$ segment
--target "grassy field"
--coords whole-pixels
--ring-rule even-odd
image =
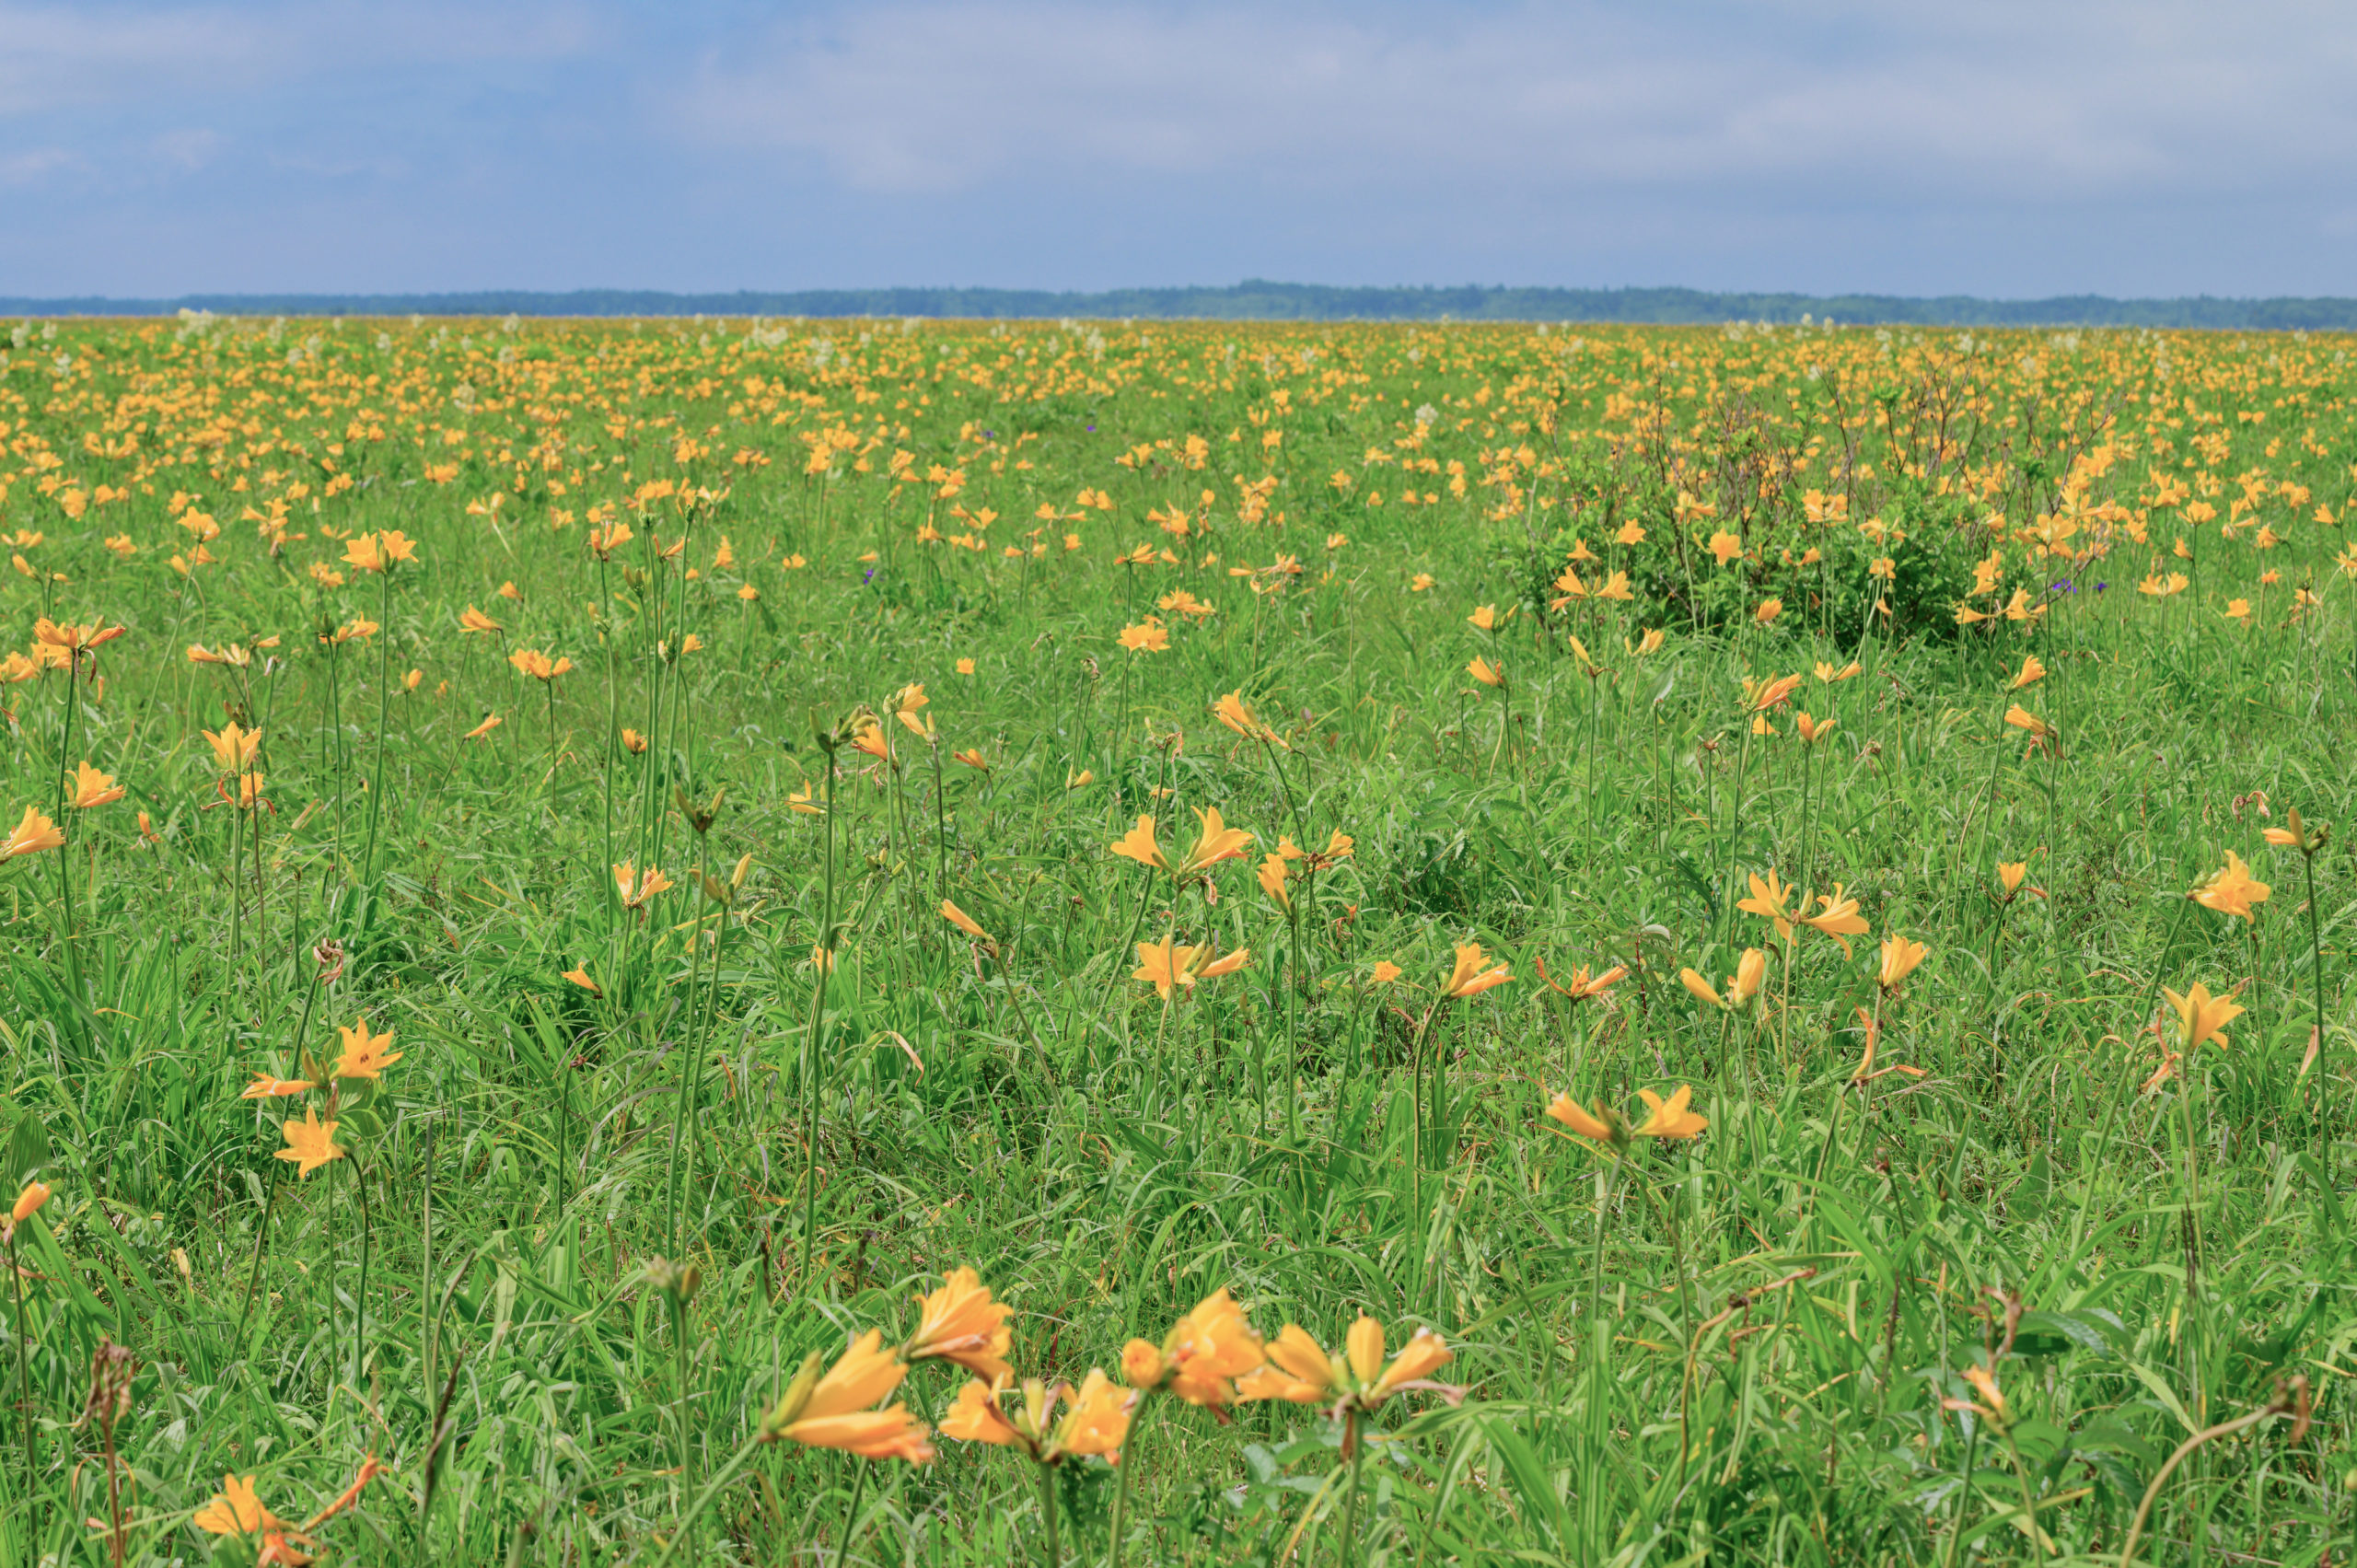
[[[2357,711],[2351,340],[2308,336],[1074,323],[210,321],[0,326],[0,522],[9,531],[4,1060],[13,1288],[0,1304],[0,1537],[7,1562],[1230,1563],[2325,1563],[2357,1552],[2351,1158],[2350,750]]]

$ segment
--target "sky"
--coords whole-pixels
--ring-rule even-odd
[[[1636,4],[1161,4],[1115,0],[883,0],[793,5],[603,0],[0,1],[0,296],[646,288],[697,292],[911,285],[1086,289],[1270,279],[1334,284],[1493,284],[1995,296],[2357,295],[2357,7],[2340,0],[1650,0]]]

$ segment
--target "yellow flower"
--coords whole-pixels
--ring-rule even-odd
[[[1741,539],[1734,533],[1723,529],[1714,532],[1707,543],[1718,566],[1724,567],[1743,555],[1744,547]]]
[[[1133,979],[1152,983],[1163,1000],[1169,1000],[1178,987],[1191,987],[1197,979],[1191,969],[1199,949],[1191,946],[1176,946],[1172,940],[1167,938],[1159,943],[1136,942],[1135,947],[1140,966],[1133,973]]]
[[[1801,683],[1802,677],[1796,673],[1761,682],[1747,678],[1743,683],[1747,709],[1756,714],[1772,710],[1786,702]]]
[[[297,1164],[299,1178],[307,1178],[314,1169],[343,1156],[345,1150],[331,1141],[340,1123],[332,1120],[321,1123],[315,1107],[307,1109],[305,1121],[299,1123],[290,1120],[283,1124],[282,1132],[288,1146],[277,1152],[277,1158]]]
[[[1467,998],[1512,981],[1509,968],[1503,964],[1491,966],[1480,944],[1467,944],[1456,947],[1453,970],[1442,992],[1445,998]]]
[[[2042,742],[2051,739],[2057,733],[2054,727],[2017,704],[2010,706],[2003,718],[2006,725],[2023,729],[2032,737],[2034,742]]]
[[[958,929],[978,939],[986,942],[991,940],[985,931],[970,916],[952,901],[944,899],[940,905],[940,912],[945,919]]]
[[[64,835],[48,818],[32,807],[27,806],[18,825],[0,843],[0,860],[6,860],[58,847],[64,843]]]
[[[613,873],[624,907],[635,910],[644,909],[652,898],[673,886],[671,880],[656,867],[649,865],[643,874],[636,873],[631,862],[613,866]]]
[[[1420,1329],[1388,1366],[1384,1366],[1385,1333],[1381,1323],[1364,1314],[1355,1320],[1346,1337],[1347,1362],[1359,1385],[1358,1402],[1371,1410],[1405,1387],[1420,1384],[1433,1372],[1454,1358],[1442,1338],[1428,1329]]]
[[[1886,991],[1894,988],[1919,966],[1928,955],[1928,946],[1895,934],[1886,939],[1881,946],[1881,962],[1876,983]]]
[[[1677,1139],[1690,1138],[1706,1130],[1709,1120],[1687,1109],[1692,1091],[1690,1086],[1682,1086],[1666,1101],[1652,1089],[1640,1089],[1640,1098],[1645,1102],[1650,1113],[1647,1119],[1633,1129],[1636,1135]]]
[[[1364,1411],[1374,1411],[1396,1392],[1413,1388],[1435,1388],[1425,1379],[1453,1357],[1443,1340],[1429,1330],[1420,1330],[1387,1367],[1383,1364],[1385,1332],[1379,1321],[1362,1314],[1348,1331],[1342,1353],[1328,1353],[1305,1330],[1289,1323],[1267,1347],[1267,1364],[1237,1383],[1238,1397],[1247,1400],[1278,1400],[1305,1404],[1326,1404],[1345,1401]],[[1462,1390],[1441,1388],[1444,1396],[1455,1399]]]
[[[1737,909],[1771,922],[1779,940],[1789,940],[1794,920],[1786,905],[1793,890],[1782,884],[1777,873],[1771,868],[1764,881],[1758,874],[1749,874],[1747,877],[1751,897],[1737,903]]]
[[[994,1387],[977,1380],[967,1383],[941,1426],[942,1434],[958,1439],[1019,1447],[1036,1462],[1049,1466],[1073,1456],[1117,1455],[1126,1437],[1133,1395],[1111,1383],[1099,1368],[1092,1368],[1076,1392],[1067,1385],[1050,1386],[1042,1379],[1026,1379],[1020,1387],[1018,1406],[1011,1416],[1000,1410],[1000,1400],[1011,1390],[1003,1378]],[[1067,1405],[1062,1420],[1053,1420],[1058,1403]]]
[[[1119,636],[1120,645],[1134,653],[1165,651],[1170,646],[1167,632],[1159,621],[1150,617],[1143,622],[1124,628]]]
[[[553,660],[540,650],[528,648],[518,650],[510,656],[510,664],[520,672],[544,681],[551,681],[573,668],[569,657],[559,657]]]
[[[1727,1005],[1720,993],[1703,975],[1689,967],[1680,969],[1678,978],[1682,985],[1699,999],[1715,1006]]]
[[[1856,900],[1844,897],[1843,886],[1838,883],[1832,894],[1817,896],[1822,908],[1818,914],[1799,916],[1799,922],[1834,938],[1841,946],[1845,958],[1851,956],[1852,950],[1847,937],[1867,934],[1869,925],[1858,912],[1859,905]]]
[[[1781,598],[1771,598],[1759,603],[1753,614],[1754,622],[1764,626],[1773,621],[1781,613],[1783,607]]]
[[[192,1523],[203,1531],[217,1535],[245,1534],[289,1528],[287,1523],[273,1515],[261,1502],[255,1483],[257,1476],[225,1475],[222,1491],[192,1516]]]
[[[1838,726],[1838,719],[1829,717],[1821,721],[1813,719],[1805,711],[1796,711],[1794,716],[1796,730],[1805,743],[1814,744],[1830,734]]]
[[[1258,882],[1263,892],[1283,908],[1290,910],[1292,906],[1286,889],[1287,872],[1285,860],[1281,854],[1272,853],[1264,858],[1257,873]]]
[[[37,1180],[29,1180],[23,1188],[9,1213],[9,1224],[22,1224],[46,1203],[52,1195],[52,1189],[46,1184]]]
[[[562,978],[598,995],[602,995],[602,989],[588,973],[585,964],[563,972]]]
[[[1585,965],[1576,965],[1568,981],[1557,982],[1548,974],[1542,956],[1536,961],[1540,980],[1551,989],[1575,1001],[1602,996],[1629,972],[1626,965],[1618,965],[1591,978]]]
[[[243,730],[232,721],[221,732],[203,731],[215,757],[218,767],[225,772],[238,772],[250,766],[257,754],[261,737],[259,731]]]
[[[1996,869],[2001,885],[2008,896],[2016,894],[2026,877],[2027,867],[2026,862],[2001,863]]]
[[[383,1070],[398,1063],[405,1052],[388,1052],[385,1049],[392,1043],[392,1034],[371,1037],[364,1016],[354,1026],[337,1028],[344,1050],[333,1071],[333,1076],[342,1079],[377,1079]]]
[[[126,791],[116,784],[112,776],[99,772],[84,761],[77,764],[75,784],[67,803],[78,808],[86,809],[122,799]]]
[[[868,1409],[899,1387],[908,1369],[897,1352],[882,1348],[880,1330],[871,1330],[856,1340],[824,1375],[818,1375],[814,1354],[763,1421],[761,1434],[772,1441],[783,1440],[853,1453],[867,1458],[899,1458],[912,1463],[928,1462],[933,1457],[928,1427],[899,1403],[881,1411]]]
[[[1501,669],[1490,663],[1485,657],[1476,656],[1468,666],[1468,672],[1481,684],[1501,689],[1505,683],[1504,677]]]
[[[2006,691],[2017,691],[2043,679],[2047,673],[2046,668],[2035,655],[2027,655],[2025,658],[2021,670],[2007,683]]]
[[[1124,1379],[1140,1390],[1163,1388],[1189,1403],[1219,1411],[1236,1400],[1232,1379],[1263,1364],[1263,1346],[1224,1285],[1178,1321],[1159,1349],[1142,1340],[1132,1341],[1123,1353]]]
[[[1110,847],[1110,854],[1132,859],[1149,867],[1168,870],[1170,866],[1159,846],[1155,817],[1141,813],[1134,828]]]
[[[2196,981],[2183,996],[2165,986],[2162,993],[2179,1016],[2184,1049],[2190,1051],[2212,1040],[2223,1048],[2230,1044],[2223,1028],[2246,1010],[2227,996],[2212,996],[2202,983]]]
[[[2240,917],[2255,924],[2254,904],[2265,901],[2270,896],[2270,886],[2256,879],[2239,855],[2230,850],[2226,852],[2227,865],[2189,894],[2193,900],[2212,911]]]
[[[1599,1104],[1592,1113],[1564,1092],[1554,1097],[1546,1109],[1545,1115],[1567,1126],[1573,1133],[1596,1142],[1608,1144],[1616,1143],[1611,1115]]]
[[[1242,699],[1240,690],[1223,694],[1213,705],[1213,715],[1225,726],[1248,738],[1274,743],[1291,750],[1290,745],[1258,717]]]
[[[940,1288],[920,1298],[920,1325],[903,1350],[904,1358],[911,1363],[927,1359],[945,1359],[993,1381],[1011,1376],[1005,1358],[1012,1347],[1011,1307],[994,1301],[971,1267],[952,1270]]]
[[[1217,807],[1198,812],[1200,825],[1198,838],[1176,869],[1179,876],[1191,875],[1221,861],[1240,857],[1251,842],[1251,835],[1240,830],[1228,828]]]
[[[472,604],[469,604],[460,617],[460,627],[462,633],[470,634],[497,633],[504,630],[503,624],[476,609]]]
[[[1372,982],[1377,984],[1387,984],[1399,979],[1404,971],[1399,966],[1388,960],[1377,960],[1370,975]]]

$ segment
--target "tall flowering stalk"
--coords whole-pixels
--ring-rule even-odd
[[[344,560],[358,571],[377,574],[380,583],[380,627],[389,623],[392,568],[400,563],[415,562],[414,544],[398,529],[359,535],[348,541]],[[390,635],[386,631],[379,642],[378,710],[367,834],[362,861],[360,882],[365,886],[373,880],[384,784],[384,767],[391,682],[389,672]]]

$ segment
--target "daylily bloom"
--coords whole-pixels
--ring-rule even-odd
[[[2035,655],[2027,655],[2020,670],[2007,684],[2006,691],[2017,691],[2041,680],[2047,674],[2047,668]]]
[[[927,1426],[897,1403],[883,1411],[868,1409],[898,1388],[909,1370],[896,1351],[882,1348],[880,1330],[871,1329],[853,1343],[823,1375],[819,1371],[819,1354],[807,1358],[790,1387],[763,1419],[760,1433],[768,1441],[790,1440],[809,1446],[837,1449],[869,1458],[899,1458],[917,1464],[933,1458]]]
[[[332,1142],[339,1122],[332,1120],[323,1122],[319,1120],[317,1108],[308,1108],[302,1122],[289,1121],[283,1124],[282,1132],[288,1146],[277,1152],[277,1158],[297,1164],[298,1177],[305,1178],[318,1167],[343,1156],[345,1150]]]
[[[1582,1106],[1566,1092],[1556,1095],[1546,1108],[1545,1114],[1567,1127],[1575,1134],[1601,1144],[1616,1144],[1620,1141],[1615,1134],[1615,1116],[1599,1104],[1592,1110]]]
[[[2240,917],[2255,924],[2254,904],[2267,900],[2270,894],[2270,886],[2256,879],[2249,868],[2234,851],[2226,851],[2227,865],[2189,894],[2193,900],[2212,911]]]
[[[1142,1339],[1132,1339],[1124,1348],[1122,1361],[1124,1380],[1139,1390],[1165,1389],[1189,1403],[1213,1410],[1225,1422],[1224,1408],[1237,1398],[1232,1379],[1263,1364],[1263,1346],[1224,1285],[1179,1319],[1159,1348]]]
[[[1374,967],[1371,975],[1372,983],[1387,984],[1398,980],[1404,971],[1399,966],[1387,960],[1378,960]]]
[[[1817,895],[1822,909],[1818,914],[1799,916],[1799,922],[1834,938],[1841,946],[1845,958],[1852,955],[1852,947],[1848,936],[1867,934],[1870,925],[1858,914],[1859,903],[1854,898],[1845,898],[1842,885],[1837,883],[1832,895]]]
[[[257,755],[261,736],[258,730],[244,730],[232,721],[221,732],[203,731],[215,757],[218,767],[225,772],[241,771],[250,766]]]
[[[960,1267],[950,1272],[941,1288],[919,1298],[921,1311],[920,1325],[901,1352],[904,1359],[911,1363],[927,1359],[948,1360],[994,1382],[1011,1375],[1005,1358],[1012,1346],[1011,1307],[994,1301],[972,1267]]]
[[[588,973],[585,965],[563,972],[562,978],[598,995],[602,995],[602,989]]]
[[[29,1180],[25,1185],[12,1206],[8,1217],[9,1225],[20,1224],[37,1212],[48,1202],[52,1195],[52,1189],[45,1183],[36,1180]]]
[[[1251,834],[1226,826],[1218,809],[1214,807],[1198,812],[1200,826],[1198,838],[1177,868],[1180,876],[1191,875],[1221,861],[1240,857],[1251,841]]]
[[[1264,858],[1257,873],[1257,879],[1263,892],[1283,908],[1291,910],[1291,898],[1286,890],[1287,872],[1286,861],[1281,854],[1272,853]]]
[[[0,842],[0,860],[6,860],[58,847],[64,843],[64,835],[49,819],[33,807],[27,806],[18,825]]]
[[[1468,619],[1476,628],[1486,632],[1494,630],[1497,623],[1497,618],[1493,605],[1484,604],[1477,608]]]
[[[339,1079],[376,1079],[383,1070],[399,1062],[405,1053],[386,1051],[393,1038],[389,1032],[371,1037],[365,1016],[352,1027],[338,1027],[338,1033],[344,1049],[332,1074]]]
[[[2223,1048],[2231,1043],[2223,1030],[2224,1026],[2246,1010],[2228,996],[2212,996],[2202,982],[2196,981],[2183,996],[2165,986],[2162,993],[2179,1016],[2184,1050],[2191,1051],[2212,1040]]]
[[[1635,1135],[1678,1139],[1689,1138],[1706,1130],[1709,1120],[1687,1109],[1692,1093],[1691,1086],[1682,1086],[1666,1101],[1652,1089],[1640,1089],[1640,1097],[1645,1103],[1650,1113],[1647,1119],[1633,1129]]]
[[[291,1097],[308,1092],[317,1086],[308,1080],[283,1080],[267,1074],[257,1074],[254,1078],[240,1093],[240,1099],[253,1099]]]
[[[1928,955],[1928,946],[1894,934],[1881,944],[1881,961],[1876,983],[1886,991],[1893,989],[1920,965]]]
[[[239,1477],[232,1474],[225,1475],[222,1491],[192,1516],[191,1522],[205,1532],[217,1535],[244,1534],[292,1528],[291,1525],[273,1515],[260,1500],[256,1485],[257,1476]]]
[[[80,624],[56,622],[45,616],[37,619],[34,629],[36,642],[44,646],[60,650],[70,657],[82,652],[93,649],[125,633],[126,629],[120,625],[107,627],[101,622]]]
[[[1796,730],[1805,743],[1814,744],[1830,734],[1838,726],[1839,720],[1830,716],[1818,721],[1805,711],[1797,711],[1794,715]]]
[[[494,713],[489,714],[476,726],[460,738],[470,740],[482,738],[502,723],[501,717]]]
[[[642,874],[636,872],[632,863],[623,863],[613,867],[614,876],[624,907],[632,909],[644,909],[652,898],[673,886],[671,880],[652,865]]]
[[[1766,712],[1781,705],[1796,691],[1803,679],[1799,674],[1791,674],[1762,682],[1747,678],[1742,682],[1747,708],[1755,714]]]
[[[1225,726],[1233,731],[1248,738],[1277,745],[1290,750],[1290,744],[1261,720],[1242,699],[1239,689],[1222,695],[1213,705],[1213,715]]]
[[[1012,1390],[1002,1378],[995,1386],[976,1379],[966,1384],[940,1427],[943,1436],[1021,1448],[1036,1463],[1052,1465],[1069,1457],[1103,1456],[1116,1458],[1126,1438],[1134,1395],[1112,1383],[1100,1369],[1091,1368],[1078,1391],[1064,1383],[1051,1387],[1040,1379],[1027,1379],[1019,1386],[1020,1401],[1011,1413],[1002,1411],[1000,1400]],[[1061,1421],[1054,1418],[1058,1403],[1067,1405]]]
[[[1295,1403],[1353,1407],[1370,1412],[1401,1390],[1417,1388],[1434,1390],[1454,1402],[1463,1390],[1429,1383],[1428,1376],[1454,1357],[1444,1340],[1428,1329],[1420,1329],[1387,1367],[1384,1364],[1385,1332],[1378,1321],[1362,1313],[1349,1330],[1342,1353],[1329,1353],[1305,1330],[1290,1322],[1266,1347],[1267,1363],[1238,1382],[1238,1397],[1245,1400],[1279,1400]]]
[[[1568,982],[1557,982],[1548,974],[1542,956],[1536,960],[1541,981],[1555,991],[1575,1001],[1602,996],[1629,972],[1626,965],[1618,965],[1591,978],[1585,965],[1576,965]]]
[[[1779,940],[1789,940],[1794,918],[1786,906],[1793,891],[1782,884],[1772,867],[1764,881],[1758,874],[1749,874],[1747,877],[1751,897],[1737,903],[1737,909],[1771,922]]]
[[[472,634],[497,633],[504,630],[503,624],[481,611],[470,603],[460,616],[460,628],[463,633]]]
[[[1512,981],[1508,966],[1502,964],[1491,966],[1480,944],[1467,944],[1456,947],[1453,971],[1442,993],[1445,998],[1467,998]]]
[[[1134,828],[1110,847],[1109,853],[1114,855],[1128,858],[1153,868],[1169,870],[1170,866],[1158,843],[1155,818],[1141,813]]]
[[[553,660],[539,649],[527,648],[518,650],[510,656],[510,664],[520,672],[547,682],[569,671],[573,667],[569,657],[561,656]]]
[[[1468,665],[1468,672],[1481,684],[1500,689],[1505,684],[1504,673],[1484,657],[1477,656]]]
[[[970,916],[952,901],[944,899],[940,905],[940,912],[945,919],[958,929],[978,939],[986,942],[991,940],[986,932]]]
[[[1119,637],[1120,645],[1132,653],[1166,651],[1169,645],[1167,631],[1159,621],[1150,617],[1145,621],[1124,628]]]
[[[2011,705],[2003,718],[2006,725],[2023,729],[2030,735],[2034,747],[2050,742],[2058,733],[2056,728],[2017,704]]]

